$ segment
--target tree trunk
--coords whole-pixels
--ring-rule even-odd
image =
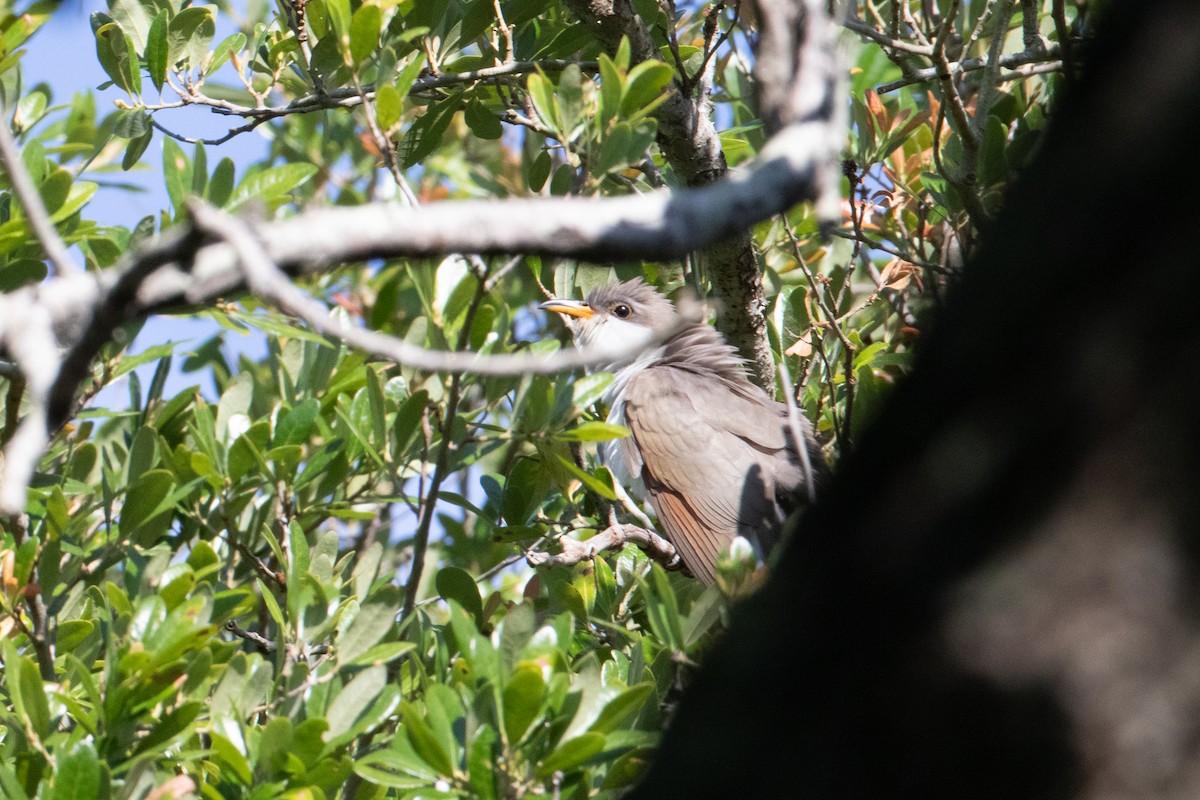
[[[913,370],[796,532],[766,588],[736,609],[732,628],[710,655],[685,697],[651,772],[632,797],[1200,798],[1200,631],[1197,624],[1197,557],[1200,553],[1200,318],[1196,302],[1195,182],[1200,166],[1200,5],[1192,0],[1114,3],[1085,52],[1083,80],[1064,94],[1038,157],[1015,184]]]

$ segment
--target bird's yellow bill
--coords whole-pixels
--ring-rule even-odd
[[[539,308],[573,317],[584,319],[590,318],[595,315],[595,310],[591,306],[584,302],[578,301],[557,299],[553,299],[540,304]]]

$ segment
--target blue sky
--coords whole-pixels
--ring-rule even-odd
[[[25,87],[44,82],[51,87],[55,105],[68,103],[75,92],[94,91],[98,114],[108,114],[114,100],[125,97],[119,89],[96,90],[107,79],[98,62],[89,19],[92,12],[107,10],[104,0],[67,0],[26,46],[23,61]],[[158,133],[143,159],[144,168],[120,175],[120,179],[141,187],[143,192],[101,188],[84,213],[102,223],[132,228],[142,218],[169,206],[161,171],[162,135]],[[221,329],[212,321],[198,317],[158,317],[149,320],[130,349],[133,354],[165,341],[180,341],[199,344]],[[190,135],[217,136],[228,128],[229,120],[200,109],[173,110],[162,120],[173,129]],[[241,165],[261,156],[268,144],[257,133],[249,133],[218,147],[209,148],[210,165],[227,155]],[[242,336],[226,331],[226,353],[232,362],[240,351],[259,359],[267,352],[262,334]],[[128,389],[124,378],[100,393],[91,407],[124,407],[128,402]],[[211,397],[212,381],[179,373],[177,357],[165,391],[168,396],[195,382]],[[156,365],[152,363],[138,369],[143,385],[147,385]],[[187,352],[187,343],[177,348],[177,353]],[[218,29],[218,38],[232,31]]]

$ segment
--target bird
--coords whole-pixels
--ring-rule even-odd
[[[784,520],[808,500],[808,489],[824,470],[824,460],[809,423],[748,379],[744,361],[717,330],[704,322],[684,323],[673,303],[640,277],[594,288],[583,301],[555,298],[540,304],[540,308],[560,314],[571,330],[576,347],[641,351],[599,366],[615,375],[604,396],[610,411],[607,421],[627,427],[631,435],[608,443],[601,454],[617,480],[648,498],[666,535],[690,573],[708,586],[716,581],[717,556],[739,536],[748,540],[763,560],[778,542]]]

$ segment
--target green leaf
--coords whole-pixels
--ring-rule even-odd
[[[576,167],[569,164],[561,164],[555,169],[551,180],[550,191],[553,196],[564,196],[568,194],[576,183],[577,173]]]
[[[275,716],[270,719],[261,729],[261,734],[258,747],[257,764],[260,771],[274,770],[278,764],[286,763],[286,757],[290,749],[294,736],[294,729],[291,720],[286,717]]]
[[[430,764],[415,752],[406,736],[398,736],[393,738],[387,748],[374,750],[355,762],[354,768],[356,772],[374,782],[384,786],[402,788],[427,787],[437,779],[437,773]]]
[[[483,606],[478,587],[473,577],[464,570],[452,566],[444,568],[438,572],[435,581],[438,592],[444,599],[455,601],[474,617],[477,627],[483,627]]]
[[[565,772],[580,766],[603,750],[606,740],[604,734],[596,732],[588,732],[565,742],[558,747],[537,766],[536,775],[540,778],[546,778],[560,771]]]
[[[207,200],[216,207],[224,208],[232,194],[235,177],[235,165],[231,158],[225,157],[217,165],[208,183],[207,192]]]
[[[602,398],[604,393],[612,383],[614,376],[609,372],[598,372],[585,375],[576,380],[572,386],[572,405],[582,408],[589,407]]]
[[[274,442],[275,446],[303,444],[307,442],[316,426],[316,420],[320,412],[320,403],[312,398],[308,398],[290,409],[280,417],[276,427]]]
[[[239,53],[246,47],[247,39],[244,33],[235,32],[225,37],[213,50],[204,72],[205,77],[210,76],[228,61],[234,53]]]
[[[346,41],[351,29],[351,13],[349,0],[325,0],[324,4],[328,18],[334,32],[343,43],[347,43]]]
[[[403,168],[410,168],[432,153],[440,146],[443,137],[461,103],[461,97],[453,96],[445,100],[430,104],[425,113],[415,121],[406,134],[399,147]]]
[[[5,676],[7,680],[10,699],[18,716],[28,727],[33,734],[43,739],[50,733],[50,716],[49,705],[45,694],[43,681],[37,666],[31,658],[19,656],[15,647],[7,640],[4,645],[5,659]]]
[[[609,733],[613,731],[629,718],[639,712],[654,693],[654,684],[647,682],[627,689],[608,702],[588,730]]]
[[[145,737],[140,740],[135,750],[135,754],[160,752],[160,746],[169,744],[179,737],[190,733],[191,725],[204,707],[200,702],[189,702],[181,705],[165,715],[158,721]]]
[[[552,162],[549,152],[542,150],[533,160],[529,165],[528,170],[527,180],[530,190],[534,192],[540,192],[545,184],[550,174]]]
[[[623,86],[620,110],[621,115],[628,118],[638,118],[646,115],[666,99],[662,92],[670,82],[673,76],[672,68],[661,61],[643,61],[631,70]]]
[[[225,209],[232,211],[252,200],[267,202],[284,198],[290,192],[305,182],[317,172],[317,167],[310,163],[289,163],[270,168],[245,177],[235,190]]]
[[[405,703],[402,718],[402,725],[416,754],[432,767],[437,774],[444,776],[453,776],[454,768],[449,755],[415,706]]]
[[[347,630],[338,637],[336,651],[339,661],[345,662],[351,661],[366,652],[381,640],[393,626],[401,603],[400,592],[398,588],[389,584],[382,587],[369,597],[361,606]]]
[[[349,50],[353,65],[364,61],[375,52],[379,45],[379,38],[382,25],[382,11],[379,6],[371,3],[364,3],[353,15],[350,26],[349,35]]]
[[[168,66],[174,66],[186,61],[186,66],[192,68],[200,68],[215,35],[215,21],[210,6],[191,6],[180,11],[169,21],[167,38]]]
[[[609,766],[601,786],[602,790],[618,790],[631,786],[643,776],[651,763],[654,752],[651,748],[639,747],[624,754]]]
[[[378,373],[375,369],[368,368],[365,372],[365,389],[367,395],[371,428],[371,443],[376,449],[380,450],[386,446],[387,431],[386,424],[386,404],[383,392],[383,387]]]
[[[91,200],[99,188],[98,184],[84,181],[76,181],[71,185],[70,190],[66,199],[56,212],[51,215],[51,222],[57,224],[65,221],[76,213]]]
[[[374,666],[364,670],[354,677],[337,695],[326,716],[329,726],[327,739],[334,739],[349,730],[353,725],[371,706],[387,684],[387,670],[382,666]]]
[[[166,532],[171,519],[172,504],[165,503],[175,485],[175,475],[167,470],[153,470],[133,479],[120,512],[120,528],[127,538],[143,546],[149,546]]]
[[[529,604],[522,603],[512,607],[498,625],[499,652],[502,663],[507,669],[512,669],[519,659],[521,653],[532,637],[536,629],[537,623],[535,612]]]
[[[385,84],[377,89],[375,96],[375,109],[377,124],[386,133],[399,122],[402,109],[402,100],[400,94],[393,85]]]
[[[497,737],[495,729],[488,724],[479,728],[471,744],[468,759],[468,772],[470,783],[478,800],[493,800],[497,797],[495,755]]]
[[[400,100],[406,98],[425,65],[425,57],[423,53],[415,56],[399,71],[394,85]]]
[[[482,139],[489,140],[499,139],[503,134],[503,126],[496,114],[491,111],[482,103],[476,100],[468,104],[464,110],[464,119],[473,134]]]
[[[127,171],[131,169],[140,162],[142,156],[149,145],[153,138],[153,131],[148,128],[143,135],[129,141],[121,165],[123,170]]]
[[[56,639],[57,646],[63,652],[70,652],[82,643],[96,628],[90,620],[77,619],[75,620],[64,620],[58,624]]]
[[[136,49],[141,50],[148,45],[148,32],[152,26],[152,20],[155,15],[154,9],[157,4],[151,0],[109,0],[108,5],[109,11],[112,17],[129,36]]]
[[[515,745],[522,739],[532,723],[539,717],[546,689],[541,666],[534,662],[526,661],[518,664],[503,691],[504,728],[509,746]]]
[[[530,98],[538,114],[546,125],[560,134],[564,134],[554,95],[554,86],[541,74],[533,73],[528,76],[526,86]]]
[[[141,426],[135,435],[130,445],[128,458],[126,463],[127,473],[130,479],[135,479],[157,466],[159,460],[157,431],[152,426]]]
[[[210,746],[222,763],[231,769],[221,771],[222,775],[237,779],[244,785],[250,785],[252,781],[252,774],[249,762],[238,746],[233,744],[228,738],[214,731],[209,731]]]
[[[597,468],[595,476],[580,468],[572,461],[559,453],[553,454],[560,466],[577,478],[592,491],[609,500],[616,500],[617,498],[611,475],[604,467]]]
[[[101,780],[101,768],[94,746],[89,742],[80,742],[64,757],[59,757],[52,790],[49,796],[52,800],[92,800],[100,796]]]
[[[646,606],[647,616],[652,629],[657,637],[675,651],[682,651],[684,640],[677,599],[666,574],[657,564],[653,564],[646,588],[651,590]]]
[[[163,142],[163,174],[169,199],[176,214],[181,213],[186,197],[187,188],[192,184],[191,165],[179,144],[172,139],[166,137]]]
[[[564,135],[572,136],[582,119],[583,111],[582,74],[578,64],[572,62],[560,74],[555,95],[556,102]]]
[[[165,83],[168,64],[169,47],[167,35],[169,13],[164,9],[157,14],[149,26],[144,54],[147,69],[156,90],[161,91]]]
[[[111,22],[103,25],[95,31],[97,55],[102,67],[113,83],[133,97],[140,95],[141,88],[140,69],[135,49],[129,38],[117,23]]]
[[[46,262],[34,259],[19,259],[0,266],[0,292],[7,292],[43,280],[48,274]]]
[[[208,178],[207,153],[204,143],[201,141],[196,143],[193,158],[192,180],[190,188],[191,194],[201,197],[205,196]]]
[[[136,109],[122,109],[117,112],[113,131],[115,135],[129,139],[134,139],[142,136],[151,129],[149,114],[144,109],[138,108]]]
[[[599,156],[591,166],[596,174],[604,174],[619,169],[625,168],[630,162],[629,153],[633,137],[633,128],[628,122],[618,122],[612,129],[602,142]]]
[[[624,426],[600,421],[589,421],[582,424],[573,429],[558,432],[553,437],[559,441],[574,442],[596,442],[609,441],[624,438],[630,435],[630,430]]]
[[[39,193],[47,211],[52,214],[63,205],[69,194],[74,178],[70,172],[61,168],[54,168],[42,182],[39,188]]]
[[[374,646],[352,659],[343,659],[342,663],[351,666],[368,666],[386,664],[415,649],[416,645],[411,642],[385,642]]]

